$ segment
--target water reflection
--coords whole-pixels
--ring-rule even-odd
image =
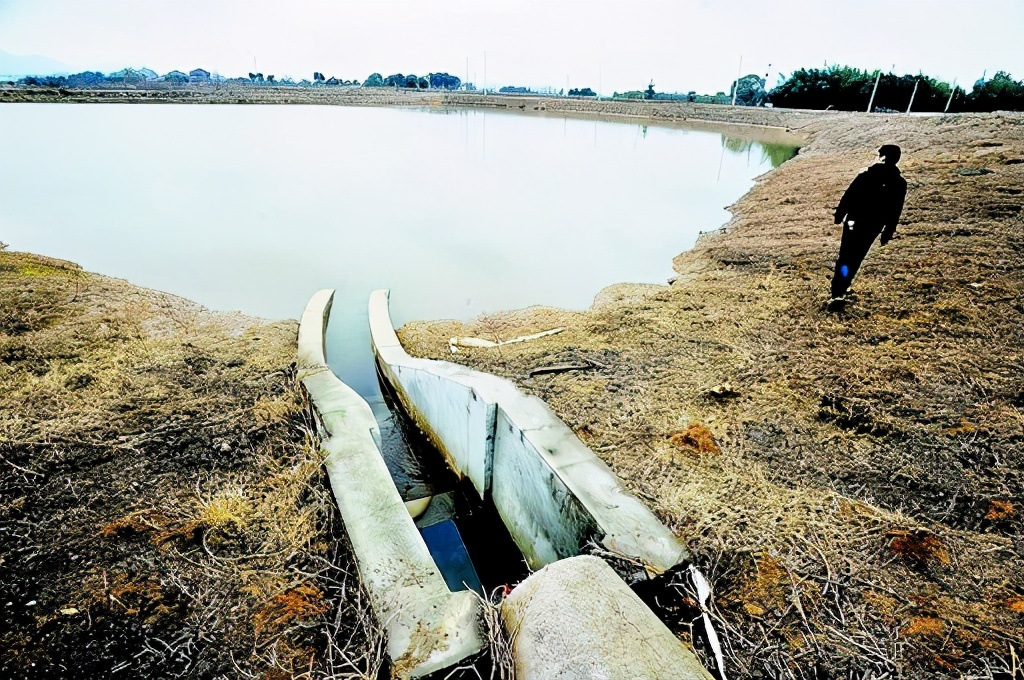
[[[328,335],[328,355],[335,372],[363,395],[380,400],[366,332],[366,299],[373,288],[391,288],[394,321],[430,318],[469,319],[482,313],[541,304],[583,310],[604,286],[622,281],[662,283],[672,275],[672,257],[692,246],[700,232],[717,228],[730,218],[725,209],[752,185],[754,178],[792,155],[791,149],[707,131],[481,110],[421,110],[318,106],[227,106],[217,107],[2,104],[0,116],[0,238],[12,247],[76,261],[87,268],[192,299],[214,309],[240,311],[269,318],[297,318],[312,291],[327,287],[338,289]],[[41,210],[55,195],[75,211]]]
[[[795,146],[733,137],[722,134],[721,139],[723,149],[738,154],[747,154],[748,158],[752,150],[756,150],[760,152],[761,163],[769,163],[773,169],[778,167],[783,163],[796,155],[797,151]]]

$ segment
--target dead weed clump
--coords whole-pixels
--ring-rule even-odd
[[[950,562],[949,552],[938,536],[924,529],[896,529],[886,533],[890,539],[889,548],[896,556],[922,564],[935,563],[942,566],[948,566]]]
[[[927,616],[920,616],[912,619],[903,629],[902,633],[907,636],[922,635],[940,637],[944,635],[945,631],[945,624],[939,619]]]
[[[117,518],[103,526],[100,530],[100,535],[106,538],[110,538],[130,534],[145,534],[151,532],[162,532],[164,528],[169,522],[167,518],[148,510],[142,510],[133,512]]]
[[[671,433],[668,440],[675,446],[684,450],[688,450],[705,455],[721,455],[721,450],[716,442],[712,433],[708,427],[699,423],[692,423],[684,430]]]
[[[755,617],[762,616],[769,610],[781,610],[786,606],[790,580],[782,563],[770,555],[763,555],[758,559],[753,560],[751,572],[742,580],[739,588],[722,601],[725,605],[731,601],[739,604],[748,615]]]
[[[194,500],[194,511],[189,519],[161,532],[155,539],[157,543],[166,543],[180,538],[187,542],[200,538],[208,545],[217,545],[231,536],[244,533],[255,512],[251,502],[245,495],[244,489],[240,487],[230,487],[218,491],[207,498],[200,497]]]
[[[295,622],[303,622],[326,613],[330,609],[322,591],[308,584],[304,584],[273,597],[256,612],[252,619],[255,633],[260,636],[268,632],[279,632]]]
[[[1018,513],[1014,504],[1007,500],[992,499],[989,503],[989,507],[988,511],[985,515],[985,519],[991,521],[996,522],[1016,517]]]

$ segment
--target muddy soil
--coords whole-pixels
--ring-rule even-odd
[[[316,446],[311,446],[309,411],[296,387],[293,365],[296,323],[272,323],[236,314],[215,314],[185,300],[84,271],[70,263],[27,254],[0,252],[0,676],[15,678],[104,677],[348,677],[380,667],[380,640],[363,602]]]
[[[426,322],[407,325],[399,335],[410,352],[499,373],[544,399],[686,541],[714,581],[718,618],[733,677],[1003,677],[1020,672],[1024,626],[1024,355],[1024,116],[1017,114],[919,118],[849,114],[809,121],[803,115],[783,124],[807,139],[798,156],[765,176],[734,207],[729,227],[673,260],[679,276],[670,286],[620,285],[604,290],[584,313],[538,307],[467,322]],[[825,303],[839,237],[831,213],[846,185],[886,141],[901,144],[909,195],[896,240],[871,251],[844,308],[829,310]],[[498,349],[448,349],[450,336],[508,338],[560,326],[563,333]],[[537,374],[534,369],[559,365],[584,366],[581,370]],[[676,630],[687,639],[690,621],[678,621]],[[642,234],[642,223],[622,227]]]

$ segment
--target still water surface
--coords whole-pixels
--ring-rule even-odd
[[[0,104],[0,239],[16,249],[72,260],[85,268],[193,299],[208,307],[274,318],[297,318],[311,293],[325,287],[338,289],[328,335],[329,359],[336,374],[366,397],[386,419],[375,377],[366,325],[366,300],[371,289],[391,288],[392,319],[471,318],[477,314],[538,304],[584,309],[602,287],[619,282],[666,282],[674,255],[692,246],[699,232],[718,228],[729,219],[725,208],[745,192],[756,177],[791,156],[795,149],[748,142],[713,132],[472,110],[428,110],[301,106],[241,106]]]

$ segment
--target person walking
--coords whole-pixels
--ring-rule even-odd
[[[907,189],[907,182],[902,176],[897,164],[901,157],[901,148],[894,144],[885,144],[878,149],[880,160],[857,175],[844,194],[835,210],[834,219],[836,225],[843,225],[842,237],[831,286],[831,304],[844,302],[852,281],[875,239],[881,236],[880,243],[884,246],[892,239],[903,208]]]

